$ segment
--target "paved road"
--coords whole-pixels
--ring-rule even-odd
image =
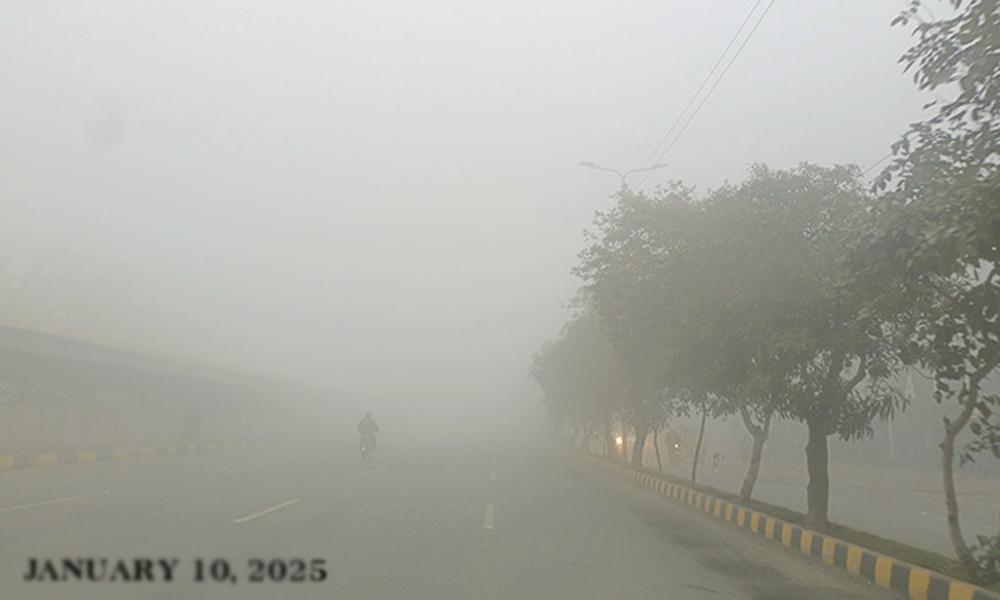
[[[0,595],[4,598],[340,598],[384,600],[503,598],[628,599],[632,598],[859,599],[892,597],[864,583],[671,504],[595,470],[558,450],[493,447],[382,447],[374,466],[359,462],[352,447],[316,449],[261,449],[196,457],[169,457],[0,473]],[[179,584],[101,583],[25,583],[20,579],[30,557],[180,557]],[[190,584],[195,557],[227,557],[244,579],[248,558],[325,558],[330,576],[323,583]]]

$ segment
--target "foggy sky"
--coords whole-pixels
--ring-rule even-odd
[[[752,4],[751,0],[706,2],[458,1],[279,2],[203,0],[180,2],[6,0],[0,19],[0,256],[10,279],[54,262],[101,274],[63,289],[69,303],[81,298],[113,314],[73,324],[75,333],[98,329],[129,346],[321,383],[355,394],[386,395],[455,411],[520,402],[535,391],[525,380],[528,358],[561,324],[578,283],[569,273],[594,210],[609,206],[616,179],[576,166],[583,159],[626,169],[642,163],[703,78]],[[910,42],[909,31],[888,26],[906,0],[778,1],[742,55],[648,185],[679,177],[702,191],[742,177],[747,164],[759,160],[781,169],[802,161],[868,164],[882,156],[908,123],[921,117],[923,100],[896,61]]]

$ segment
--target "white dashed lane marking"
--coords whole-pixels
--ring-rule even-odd
[[[494,528],[495,506],[493,502],[488,502],[486,505],[484,514],[483,529],[486,530],[493,530]]]
[[[250,521],[290,506],[301,501],[301,498],[294,498],[276,505],[251,514],[246,516],[235,519],[234,522],[238,524]]]
[[[41,501],[5,507],[0,508],[0,513],[10,512],[53,505],[82,499],[110,494],[111,490],[103,490],[101,491]]]

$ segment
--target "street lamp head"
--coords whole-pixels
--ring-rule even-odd
[[[580,161],[578,165],[588,167],[592,167],[596,166],[595,163],[588,161]]]
[[[649,168],[652,169],[657,169],[665,167],[669,164],[667,163],[656,163]]]

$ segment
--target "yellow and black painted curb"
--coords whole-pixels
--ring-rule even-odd
[[[236,441],[210,441],[199,444],[165,443],[61,450],[21,454],[0,455],[0,471],[77,464],[85,464],[100,461],[130,458],[145,458],[157,456],[188,454],[234,449],[243,449],[263,446],[264,442],[257,440],[240,440]]]
[[[901,592],[912,600],[1000,600],[1000,596],[978,587],[839,539],[816,532],[740,505],[670,481],[666,479],[606,458],[587,453],[576,454],[605,471],[629,480],[657,494],[690,506],[718,519],[732,523],[741,528],[821,560],[828,565],[848,571],[852,575],[863,577],[880,587]]]

